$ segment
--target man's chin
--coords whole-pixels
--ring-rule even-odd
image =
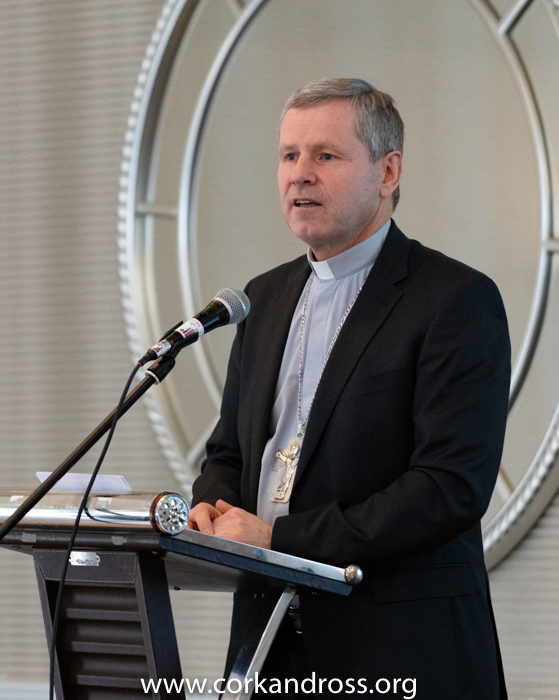
[[[322,228],[317,226],[303,225],[298,223],[293,226],[289,226],[291,230],[296,237],[307,245],[312,248],[313,245],[320,246],[329,243],[331,238],[334,238],[331,232]]]

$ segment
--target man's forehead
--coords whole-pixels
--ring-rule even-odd
[[[302,106],[293,106],[286,111],[282,120],[282,125],[286,120],[312,118],[322,114],[329,115],[333,119],[337,117],[348,121],[356,119],[356,110],[350,99],[346,98],[337,98],[335,99],[327,100],[314,104]]]
[[[345,140],[350,136],[357,137],[357,128],[355,109],[349,100],[334,100],[306,107],[293,107],[286,112],[280,126],[280,145],[288,144],[294,140],[298,142],[302,137],[314,143],[333,144]]]

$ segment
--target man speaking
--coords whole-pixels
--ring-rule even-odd
[[[246,285],[252,311],[238,330],[232,349],[219,423],[209,441],[201,475],[194,484],[194,504],[188,526],[212,534],[343,567],[352,562],[363,567],[365,579],[348,598],[300,590],[299,607],[284,621],[261,675],[268,677],[366,679],[372,689],[377,679],[416,679],[417,697],[426,700],[502,700],[506,695],[483,558],[480,519],[487,508],[498,471],[504,438],[510,374],[510,346],[504,308],[496,286],[487,276],[405,237],[391,218],[398,201],[403,149],[403,124],[391,97],[360,79],[323,79],[296,90],[284,108],[280,132],[278,180],[282,212],[291,231],[308,245],[308,254],[260,276]],[[229,664],[239,648],[254,605],[253,595],[236,594]]]

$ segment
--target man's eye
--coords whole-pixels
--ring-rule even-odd
[[[323,159],[328,161],[333,159],[334,156],[332,154],[328,153],[323,153],[325,154],[322,154]]]
[[[290,161],[294,161],[295,159],[295,154],[293,153],[288,153],[284,155],[284,160]]]

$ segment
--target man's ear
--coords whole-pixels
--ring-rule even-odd
[[[402,154],[398,151],[392,151],[384,156],[381,160],[383,164],[384,174],[379,194],[382,199],[389,198],[398,186],[400,182],[402,171]]]

